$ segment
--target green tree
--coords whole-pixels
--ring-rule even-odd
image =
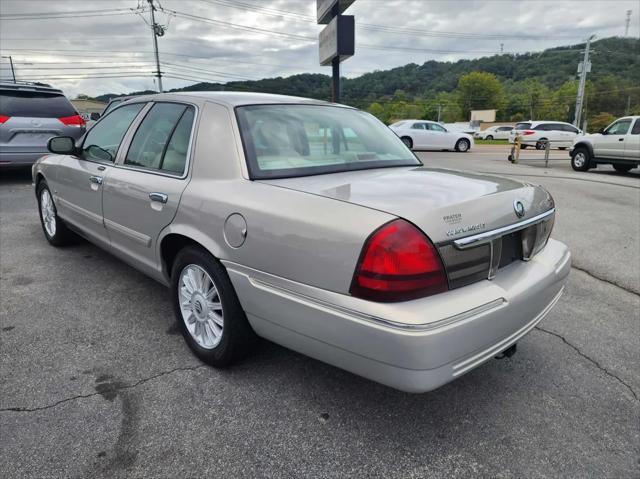
[[[610,113],[606,112],[602,112],[594,116],[589,120],[588,127],[590,133],[594,133],[607,126],[613,122],[617,118]]]
[[[457,89],[458,102],[461,108],[464,118],[469,118],[471,110],[495,109],[499,110],[504,106],[505,100],[504,89],[499,79],[492,73],[477,71],[460,76]]]

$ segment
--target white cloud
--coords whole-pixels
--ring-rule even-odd
[[[604,37],[623,34],[626,9],[634,10],[630,34],[638,37],[640,5],[636,0],[574,1],[467,0],[356,0],[347,13],[356,16],[356,55],[342,65],[343,74],[351,77],[412,62],[420,64],[431,59],[453,61],[462,58],[473,58],[499,51],[502,43],[505,52],[539,51],[545,48],[578,43],[592,33]],[[150,29],[139,14],[113,11],[147,4],[146,0],[0,0],[0,49],[3,55],[12,55],[19,78],[40,79],[64,89],[70,95],[81,93],[96,95],[109,92],[123,93],[135,90],[154,89],[152,43]],[[162,68],[168,75],[164,80],[166,89],[184,86],[192,82],[168,77],[174,75],[211,81],[282,76],[306,72],[330,73],[330,68],[318,66],[317,36],[322,27],[314,24],[315,0],[160,0],[166,12],[158,12],[157,21],[168,26],[166,35],[159,39]],[[94,11],[84,17],[10,20],[10,15]],[[166,14],[168,9],[214,21],[210,22]],[[370,25],[403,29],[401,33],[384,32]],[[3,57],[0,75],[6,79],[10,73]],[[432,35],[429,31],[463,33],[467,35]],[[392,46],[398,50],[373,50],[372,45]],[[242,29],[216,22],[226,22],[249,27]],[[268,34],[261,30],[271,30],[288,35]],[[101,78],[124,75],[128,78]]]

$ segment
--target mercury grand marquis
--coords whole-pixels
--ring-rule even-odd
[[[188,345],[202,361],[217,367],[227,366],[249,352],[256,335],[393,388],[411,392],[427,392],[460,376],[495,356],[513,353],[516,342],[539,323],[559,299],[570,268],[570,252],[564,244],[550,238],[556,212],[552,196],[540,186],[487,175],[425,167],[392,131],[368,113],[349,107],[309,99],[253,93],[197,92],[136,97],[114,108],[77,142],[67,136],[50,139],[49,154],[33,165],[33,177],[45,239],[54,246],[63,246],[77,233],[170,288],[175,317]]]

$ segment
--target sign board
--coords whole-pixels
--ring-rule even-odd
[[[344,12],[355,0],[317,0],[317,24],[328,24],[332,19],[334,15],[332,11],[337,4],[340,14]]]
[[[319,43],[320,63],[322,66],[331,64],[332,60],[337,57],[342,61],[355,54],[355,21],[353,16],[338,16],[333,18],[325,28],[319,33]]]

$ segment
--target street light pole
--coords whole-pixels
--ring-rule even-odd
[[[162,79],[162,74],[160,69],[160,65],[158,47],[157,39],[158,33],[158,29],[162,27],[156,24],[154,15],[155,7],[152,0],[147,0],[150,6],[151,28],[153,40],[155,57],[156,65],[156,74],[158,82],[158,90],[161,94],[163,92]]]

